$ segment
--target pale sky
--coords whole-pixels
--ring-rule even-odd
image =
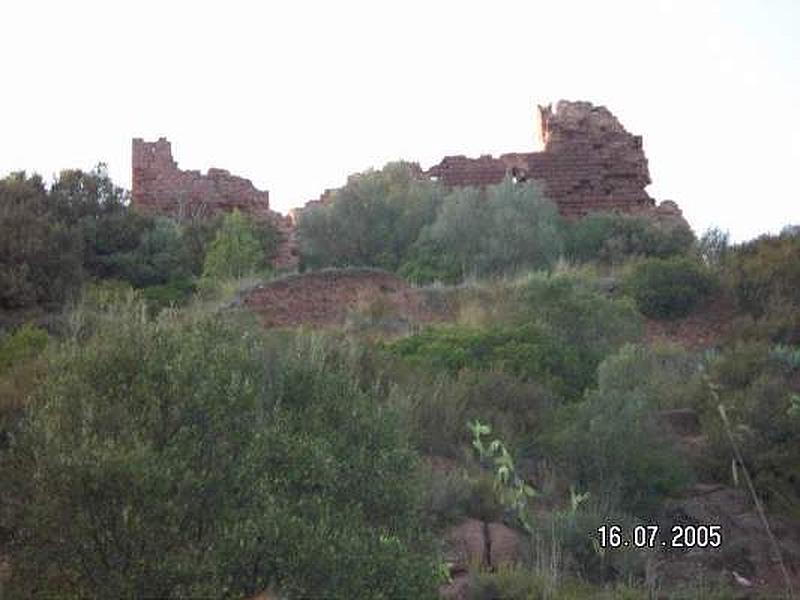
[[[800,0],[574,1],[348,1],[226,2],[1,0],[0,7],[0,177],[13,170],[37,171],[49,179],[62,168],[89,168],[103,160],[117,184],[130,187],[131,137],[171,139],[174,157],[183,169],[225,168],[270,191],[272,208],[283,212],[345,182],[347,175],[397,159],[419,161],[425,169],[449,154],[475,155],[537,150],[535,105],[561,99],[586,100],[609,107],[629,131],[643,136],[653,184],[647,189],[654,198],[676,200],[697,232],[715,224],[741,240],[800,221],[797,178],[800,173]]]

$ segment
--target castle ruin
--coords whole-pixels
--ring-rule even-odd
[[[489,155],[473,158],[460,155],[447,157],[426,171],[419,170],[419,176],[438,181],[449,187],[490,185],[499,183],[508,175],[516,181],[537,180],[544,186],[545,193],[557,206],[561,214],[569,218],[578,218],[591,212],[610,211],[641,215],[667,226],[686,225],[678,205],[668,200],[657,205],[645,189],[651,182],[641,137],[628,133],[614,115],[604,107],[597,107],[588,102],[571,102],[561,100],[553,109],[551,105],[537,107],[543,151],[504,154],[496,158]],[[297,265],[296,220],[305,210],[333,202],[336,196],[335,190],[326,190],[319,200],[313,200],[285,217],[269,208],[269,192],[256,189],[249,180],[232,175],[226,170],[212,168],[207,174],[179,169],[172,156],[170,143],[164,137],[155,142],[145,142],[138,138],[133,140],[132,204],[138,210],[181,218],[214,214],[238,209],[255,220],[269,221],[276,225],[285,239],[273,264],[281,268],[291,268]]]

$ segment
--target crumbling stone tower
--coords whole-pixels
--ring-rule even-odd
[[[172,157],[170,142],[162,138],[155,142],[145,142],[141,139],[135,138],[132,147],[132,202],[134,207],[140,210],[181,217],[187,215],[200,213],[207,214],[238,209],[254,218],[266,218],[270,216],[269,192],[257,190],[249,180],[231,175],[227,170],[211,168],[205,176],[198,171],[181,171]]]
[[[204,175],[196,170],[181,170],[173,159],[170,142],[163,137],[155,142],[146,142],[138,138],[132,140],[132,204],[134,208],[143,212],[160,214],[180,219],[208,216],[237,209],[256,221],[269,222],[276,226],[284,239],[272,264],[279,268],[293,268],[297,263],[297,253],[292,221],[269,208],[269,192],[256,189],[250,180],[232,175],[224,169],[212,168]]]
[[[646,214],[660,221],[683,221],[680,211],[674,203],[667,201],[657,205],[644,188],[651,183],[647,159],[643,150],[642,137],[628,133],[614,115],[604,107],[597,107],[588,102],[571,102],[562,100],[557,103],[554,111],[551,105],[538,107],[539,129],[544,148],[541,152],[511,153],[495,158],[487,154],[474,160],[461,155],[447,157],[427,171],[426,175],[450,186],[482,186],[500,183],[508,174],[518,181],[532,179],[542,182],[548,197],[555,202],[562,214],[568,217],[579,217],[593,211],[611,211]]]

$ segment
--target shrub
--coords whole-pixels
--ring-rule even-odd
[[[603,390],[614,390],[620,393],[643,392],[647,399],[648,406],[655,409],[692,408],[704,409],[707,398],[707,392],[703,378],[704,368],[702,359],[677,345],[663,344],[653,346],[628,344],[604,360],[598,371],[598,387]]]
[[[423,231],[411,255],[411,261],[403,267],[403,272],[421,284],[433,278],[451,281],[457,272],[459,279],[471,274],[482,276],[516,272],[526,269],[550,269],[562,251],[560,220],[556,206],[545,198],[540,187],[533,182],[517,184],[507,177],[501,184],[487,187],[485,191],[477,188],[457,189],[444,199],[434,222]]]
[[[185,305],[193,292],[195,291],[195,285],[190,281],[185,279],[171,281],[167,284],[158,285],[146,287],[142,291],[142,296],[147,303],[150,310],[155,313],[165,308]]]
[[[534,323],[516,327],[500,327],[488,329],[470,329],[461,327],[443,326],[429,327],[420,333],[388,344],[387,349],[392,353],[418,366],[447,371],[454,374],[466,369],[477,370],[489,370],[496,369],[510,373],[528,381],[533,381],[560,391],[575,389],[575,381],[582,382],[580,365],[577,357],[571,348],[566,347],[553,335]]]
[[[797,393],[797,383],[800,370],[796,360],[797,351],[784,348],[770,348],[762,343],[738,344],[714,357],[709,369],[711,380],[717,387],[719,397],[733,426],[733,431],[758,493],[774,507],[795,516],[800,515],[800,427],[800,398]],[[730,480],[732,452],[720,420],[716,418],[711,434],[712,445],[710,454],[713,458],[713,475],[725,481]]]
[[[548,276],[541,274],[534,274],[521,281],[515,295],[519,303],[511,312],[511,320],[516,323],[537,322],[558,339],[560,345],[576,356],[575,362],[576,368],[571,374],[571,391],[580,392],[594,382],[597,367],[603,359],[626,343],[638,340],[642,333],[641,319],[628,299],[614,299],[597,290],[591,281],[578,276],[568,275]]]
[[[266,351],[259,337],[220,317],[180,321],[173,317],[148,322],[134,304],[133,312],[100,323],[91,337],[69,341],[56,353],[2,464],[3,506],[10,508],[0,525],[13,533],[11,551],[15,559],[10,585],[12,594],[135,597],[248,596],[271,584],[290,596],[359,597],[435,597],[434,561],[416,530],[419,489],[414,483],[415,459],[396,413],[360,389],[347,372],[330,364],[318,348],[301,343],[278,353]]]
[[[23,325],[13,332],[0,339],[0,376],[16,364],[35,357],[47,346],[49,336],[46,331],[29,323]]]
[[[597,260],[611,264],[617,264],[632,256],[638,256],[666,258],[687,253],[694,242],[694,235],[686,226],[677,226],[670,228],[660,227],[642,217],[611,213],[595,212],[586,216],[566,226],[566,254],[570,259],[582,262]]]
[[[728,232],[724,232],[717,228],[708,228],[700,238],[697,243],[698,254],[703,262],[708,266],[716,268],[721,267],[724,263],[729,255],[731,250],[730,239]]]
[[[767,338],[775,342],[796,343],[800,340],[800,236],[784,234],[780,236],[766,236],[735,248],[726,264],[726,280],[733,290],[738,304],[754,321],[752,330],[758,337]]]
[[[644,517],[657,506],[661,499],[678,491],[691,480],[691,473],[687,465],[676,452],[653,413],[660,405],[659,393],[654,393],[651,382],[643,376],[630,381],[624,375],[632,370],[628,365],[640,363],[633,349],[629,347],[605,360],[599,367],[598,388],[587,393],[586,400],[560,417],[561,428],[554,432],[546,432],[546,445],[559,459],[559,463],[580,489],[586,489],[596,498],[609,498],[622,510]]]
[[[237,210],[225,216],[221,226],[205,257],[203,276],[210,279],[239,278],[253,273],[265,267],[265,250],[260,242],[256,231],[252,225],[245,216]]]
[[[80,237],[74,228],[53,218],[48,211],[46,190],[40,176],[27,177],[24,173],[16,173],[0,180],[0,309],[12,309],[27,308],[37,305],[56,307],[62,304],[80,287],[84,274],[81,266],[82,246]]]
[[[41,370],[41,360],[37,360],[50,340],[47,331],[28,323],[21,326],[12,333],[0,339],[0,452],[4,451],[10,433],[16,426],[30,395],[34,390]]]
[[[705,268],[689,258],[674,258],[672,259],[649,259],[637,265],[628,277],[625,283],[627,289],[634,299],[640,311],[648,317],[659,319],[672,319],[684,317],[689,314],[698,302],[709,295],[715,288],[715,281]]]
[[[391,270],[397,269],[424,226],[432,222],[443,195],[442,188],[437,184],[419,177],[419,166],[411,163],[396,162],[387,164],[381,171],[369,171],[351,176],[344,187],[335,191],[332,203],[303,211],[298,224],[298,239],[300,243],[302,266],[315,268],[330,266],[373,266]]]

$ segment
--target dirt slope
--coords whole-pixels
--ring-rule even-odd
[[[241,302],[259,316],[265,327],[285,327],[303,324],[321,326],[342,324],[353,310],[385,312],[414,321],[431,319],[430,311],[425,308],[421,294],[398,276],[382,270],[362,269],[331,269],[289,276],[266,283],[246,292]]]

